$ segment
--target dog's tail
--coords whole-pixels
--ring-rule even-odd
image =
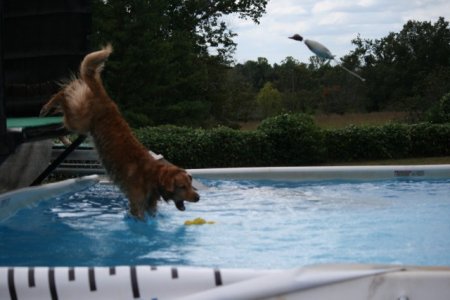
[[[80,66],[80,75],[81,79],[85,82],[94,94],[99,92],[102,93],[106,93],[102,83],[100,75],[103,69],[105,62],[113,50],[111,44],[109,44],[100,50],[86,55],[82,62]]]

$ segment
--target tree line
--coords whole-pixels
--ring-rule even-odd
[[[265,11],[268,0],[247,0],[243,1],[221,0],[217,1],[201,0],[93,0],[93,31],[90,38],[93,47],[110,41],[115,49],[106,67],[104,77],[107,88],[133,126],[138,127],[149,125],[170,124],[208,127],[218,124],[232,124],[237,121],[258,120],[284,112],[327,113],[363,112],[390,110],[408,111],[418,118],[437,105],[442,97],[450,91],[450,24],[442,17],[434,22],[408,20],[398,34],[393,32],[380,39],[365,39],[359,35],[351,42],[356,47],[341,59],[344,66],[357,72],[367,80],[362,82],[346,73],[340,68],[317,57],[311,57],[307,64],[289,56],[280,63],[271,65],[266,58],[260,57],[241,64],[233,64],[233,55],[236,45],[233,39],[235,35],[223,20],[223,16],[236,13],[241,18],[250,19],[257,23]]]

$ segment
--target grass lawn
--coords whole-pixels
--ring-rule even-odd
[[[356,166],[361,165],[361,166],[368,165],[421,165],[444,164],[450,164],[450,156],[445,156],[443,157],[438,157],[416,158],[395,159],[383,160],[368,161],[346,162],[329,164],[325,164],[327,165],[341,166],[350,165]]]
[[[375,112],[371,113],[347,113],[342,115],[334,114],[320,114],[313,116],[316,123],[319,127],[327,129],[336,128],[340,128],[345,127],[349,125],[382,125],[387,123],[396,121],[400,121],[406,117],[406,113],[402,112]],[[250,122],[243,122],[239,123],[242,130],[255,130],[261,122],[259,121],[252,121]]]
[[[383,125],[390,122],[394,122],[403,120],[406,116],[406,113],[402,112],[373,112],[371,113],[349,113],[341,115],[335,114],[325,114],[315,115],[314,118],[316,124],[322,128],[332,129],[333,128],[340,128],[345,127],[351,125]]]

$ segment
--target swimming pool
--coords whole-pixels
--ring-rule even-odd
[[[398,178],[361,180],[288,180],[247,179],[233,180],[201,179],[208,188],[201,191],[201,202],[188,204],[185,212],[178,212],[171,203],[161,205],[158,215],[143,222],[136,221],[127,214],[127,202],[115,186],[100,183],[66,197],[41,201],[37,206],[20,210],[15,216],[0,223],[0,266],[60,266],[173,265],[231,268],[283,269],[314,264],[335,263],[391,264],[412,265],[450,265],[450,178],[424,179],[419,171],[407,173],[418,176],[402,176]],[[216,223],[197,226],[185,226],[184,221],[200,217]]]
[[[0,299],[213,299],[331,299],[425,299],[432,295],[434,299],[448,299],[450,270],[447,254],[449,249],[448,224],[450,165],[430,166],[350,167],[308,167],[189,170],[209,188],[201,190],[202,201],[188,206],[186,212],[180,212],[170,204],[162,205],[158,217],[139,223],[126,214],[127,204],[121,193],[110,184],[98,183],[99,177],[93,176],[0,194]],[[187,227],[184,222],[199,217],[216,223]]]

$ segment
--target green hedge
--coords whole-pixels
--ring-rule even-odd
[[[316,126],[310,116],[301,114],[293,115],[285,114],[267,119],[261,123],[257,130],[249,131],[241,131],[223,127],[207,130],[172,126],[152,127],[142,128],[135,131],[138,138],[145,146],[157,153],[163,154],[169,161],[186,168],[247,167],[254,166],[295,166],[382,159],[436,156],[450,156],[450,124],[431,124],[427,123],[411,125],[403,124],[390,124],[382,126],[349,126],[343,129],[323,130]]]
[[[409,153],[411,157],[421,157],[442,156],[446,156],[450,155],[450,123],[444,124],[438,124],[434,125],[433,124],[422,124],[410,125],[409,130],[411,141],[411,148]]]
[[[197,129],[191,129],[184,127],[165,126],[161,127],[152,127],[139,129],[135,131],[137,137],[146,147],[157,153],[163,154],[165,158],[175,164],[188,168],[209,168],[230,167],[261,166],[265,165],[269,158],[270,148],[266,142],[266,136],[260,132],[250,132],[234,130],[226,127],[221,127],[209,130]]]
[[[392,159],[408,157],[411,150],[411,137],[408,125],[394,124],[390,124],[380,127],[370,126],[350,126],[342,129],[330,130],[326,131],[325,143],[327,151],[327,161],[350,161],[365,160],[388,159]]]
[[[324,157],[325,150],[323,138],[323,131],[315,125],[313,120],[309,115],[299,114],[294,115],[285,114],[270,118],[263,121],[256,132],[263,133],[265,140],[269,147],[269,157],[268,165],[304,165],[320,163]]]

